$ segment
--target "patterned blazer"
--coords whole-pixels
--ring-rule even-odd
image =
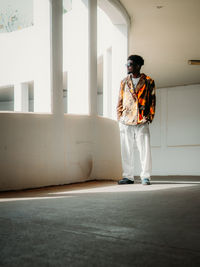
[[[154,80],[142,73],[139,81],[135,89],[132,80],[132,74],[129,74],[125,79],[121,81],[118,103],[117,108],[117,117],[120,122],[127,125],[135,125],[147,122],[152,122],[155,114],[156,97],[155,94],[155,85]]]

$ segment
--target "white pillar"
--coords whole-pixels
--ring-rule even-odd
[[[22,83],[18,84],[15,84],[14,87],[14,111],[28,112],[29,106],[28,86],[28,83]]]
[[[63,116],[64,112],[63,105],[63,55],[62,50],[63,52],[62,25],[62,15],[63,9],[62,0],[51,0],[51,13],[50,11],[51,17],[51,76],[52,98],[52,110],[54,115]]]
[[[51,100],[50,77],[50,8],[49,4],[50,4],[49,0],[33,0],[34,14],[34,42],[35,40],[34,47],[34,67],[35,71],[34,76],[34,112],[51,112]]]
[[[112,100],[112,49],[110,48],[105,51],[103,58],[103,116],[111,118],[112,116],[112,104],[111,106]]]
[[[88,0],[88,15],[89,21],[88,19],[89,37],[89,41],[88,46],[89,52],[88,50],[89,66],[89,114],[92,115],[97,115],[97,0]]]

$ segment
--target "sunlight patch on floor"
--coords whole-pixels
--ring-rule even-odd
[[[194,185],[194,183],[188,183],[184,182],[176,183],[169,183],[163,182],[163,184],[152,184],[148,186],[149,185],[146,186],[139,184],[118,185],[118,184],[112,186],[108,186],[100,187],[90,188],[75,190],[67,190],[67,191],[48,193],[51,195],[62,194],[75,194],[94,193],[109,193],[126,192],[130,192],[149,191],[160,190],[176,188],[181,188],[191,186],[195,186],[197,185],[196,181]]]
[[[43,196],[39,197],[35,196],[33,197],[24,197],[8,198],[0,198],[0,202],[6,202],[17,201],[32,200],[39,200],[52,199],[67,198],[65,197],[69,198],[69,197],[71,198],[72,196],[47,196],[49,197]]]
[[[29,200],[37,200],[54,199],[58,199],[75,197],[76,194],[88,194],[103,193],[136,192],[143,192],[173,189],[192,187],[200,185],[200,181],[188,181],[156,180],[158,181],[153,180],[151,185],[145,185],[147,186],[142,185],[140,181],[138,181],[134,184],[122,185],[118,185],[116,181],[92,181],[66,185],[54,186],[43,188],[26,190],[5,192],[0,193],[0,202],[5,202]]]

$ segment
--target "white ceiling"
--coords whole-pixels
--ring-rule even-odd
[[[129,39],[129,54],[139,54],[143,56],[145,60],[145,65],[142,70],[154,78],[158,87],[165,87],[189,84],[193,84],[200,83],[200,65],[196,66],[188,65],[188,60],[193,59],[200,59],[200,17],[199,13],[200,9],[200,0],[121,0],[122,5],[123,4],[131,18],[130,34]]]

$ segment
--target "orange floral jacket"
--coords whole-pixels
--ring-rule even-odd
[[[132,74],[129,74],[125,79],[121,81],[118,103],[117,108],[117,115],[118,121],[124,124],[129,125],[135,125],[147,122],[152,122],[155,114],[156,97],[155,94],[155,85],[154,80],[142,73],[139,81],[135,89],[132,80]]]

